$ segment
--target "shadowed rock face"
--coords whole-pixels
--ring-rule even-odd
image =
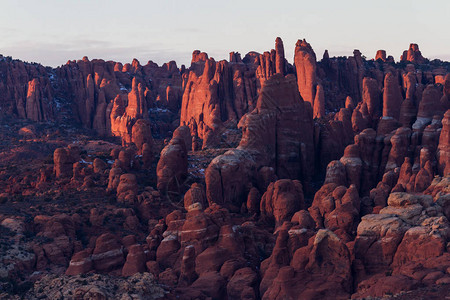
[[[274,75],[265,84],[262,89],[258,100],[256,109],[251,113],[247,115],[248,121],[244,118],[242,121],[246,122],[242,126],[246,126],[243,130],[243,137],[238,148],[240,149],[257,150],[262,149],[272,154],[269,158],[269,165],[274,166],[275,171],[279,178],[295,178],[312,171],[313,161],[312,120],[310,107],[304,103],[295,88],[295,78],[291,76],[284,77],[280,75]],[[270,124],[264,123],[264,119],[273,117]],[[273,130],[273,135],[266,135],[267,130]],[[255,124],[251,123],[252,119],[259,122]],[[260,145],[252,144],[260,140]],[[267,147],[272,147],[272,149],[267,149]],[[254,129],[259,129],[259,132]]]
[[[33,281],[34,285],[21,298],[62,297],[106,298],[114,294],[173,299],[340,299],[377,297],[404,292],[409,297],[432,298],[435,293],[446,296],[445,285],[450,281],[449,248],[450,231],[449,124],[449,63],[425,60],[413,44],[398,65],[381,50],[374,60],[368,60],[356,49],[351,57],[331,57],[327,50],[319,62],[307,41],[298,41],[292,66],[285,58],[283,41],[277,37],[274,49],[263,53],[250,52],[243,57],[237,52],[230,52],[230,61],[217,61],[200,51],[193,51],[191,66],[178,68],[174,61],[160,66],[150,62],[143,66],[135,59],[130,65],[84,58],[54,69],[1,57],[0,64],[0,282],[13,282],[0,288],[0,299]]]
[[[363,81],[363,105],[365,102],[365,104],[367,108],[368,115],[373,119],[375,119],[380,116],[380,109],[381,111],[380,104],[380,93],[378,87],[377,81],[375,79],[371,78],[365,77]]]
[[[136,146],[138,148],[138,152],[142,154],[143,150],[144,144],[146,144],[151,148],[154,142],[153,139],[151,131],[151,125],[149,121],[142,119],[138,119],[132,128],[132,132],[131,137],[132,137],[132,141]]]
[[[348,299],[351,288],[349,284],[351,275],[350,253],[346,246],[335,234],[328,230],[321,229],[311,238],[307,244],[295,250],[291,261],[287,260],[287,263],[277,259],[276,255],[282,255],[282,251],[283,247],[288,248],[289,241],[293,239],[292,235],[285,231],[279,234],[272,256],[263,262],[264,267],[262,270],[263,275],[262,282],[268,284],[267,286],[260,285],[260,292],[264,295],[262,299],[295,299],[297,296],[305,299],[314,299],[318,297],[322,297],[326,299]]]
[[[211,203],[221,199],[219,203],[223,204],[229,201],[228,199],[236,199],[235,203],[240,205],[248,191],[245,183],[256,177],[255,171],[263,166],[273,167],[278,178],[307,178],[312,171],[314,162],[313,158],[312,115],[310,108],[302,100],[296,88],[295,79],[292,75],[284,76],[280,74],[275,74],[264,83],[255,110],[243,117],[239,124],[243,132],[241,141],[238,147],[214,159],[208,167],[205,177],[208,201]],[[235,178],[236,184],[229,186],[230,181],[224,178]],[[219,197],[214,196],[217,191],[223,196]],[[234,174],[239,174],[244,177],[239,178]]]
[[[398,80],[394,74],[388,73],[385,77],[384,82],[383,105],[383,117],[392,117],[399,121],[400,111],[400,107],[403,100],[402,97],[399,84],[398,85]]]
[[[304,201],[303,190],[300,182],[287,179],[282,179],[270,184],[266,192],[262,197],[260,205],[260,210],[263,217],[275,222],[276,227],[281,226],[285,221],[289,221],[292,217],[294,213],[305,207]]]
[[[447,110],[442,121],[443,126],[440,135],[438,150],[437,154],[439,163],[439,169],[440,175],[444,176],[448,176],[450,173],[450,110]]]
[[[423,118],[432,119],[434,115],[441,114],[443,113],[440,101],[441,95],[440,91],[432,85],[428,85],[423,92],[422,99],[419,104],[417,118]]]
[[[159,191],[165,192],[168,190],[177,190],[187,175],[187,152],[185,144],[183,140],[179,138],[173,138],[166,147],[162,150],[160,159],[157,166],[157,171],[156,171],[158,179],[157,187]]]

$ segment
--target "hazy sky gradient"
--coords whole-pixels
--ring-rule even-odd
[[[287,58],[291,63],[296,40],[305,38],[311,44],[320,60],[325,49],[329,50],[330,56],[351,55],[354,49],[359,49],[367,58],[374,58],[377,49],[384,49],[397,60],[411,42],[418,43],[424,57],[450,60],[450,0],[379,0],[375,1],[355,0],[290,1],[276,0],[245,1],[229,0],[225,1],[207,0],[163,0],[157,1],[127,0],[2,0],[0,11],[0,53],[22,60],[39,62],[45,65],[56,66],[64,64],[67,60],[79,59],[86,55],[91,58],[129,62],[135,57],[144,65],[149,59],[160,64],[172,60],[189,65],[193,49],[198,49],[206,52],[217,60],[228,59],[230,51],[237,51],[243,55],[252,50],[262,52],[272,49],[277,35],[283,39]]]

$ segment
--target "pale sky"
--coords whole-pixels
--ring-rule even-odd
[[[230,51],[238,51],[243,55],[252,50],[262,52],[273,49],[276,36],[283,38],[287,60],[292,61],[296,40],[305,38],[312,46],[319,60],[326,48],[331,56],[352,55],[353,49],[358,49],[368,58],[374,58],[377,49],[384,49],[398,61],[403,50],[407,49],[411,42],[418,43],[423,55],[428,58],[438,58],[450,61],[450,0],[379,0],[375,1],[355,0],[324,0],[320,1],[272,0],[249,1],[243,0],[195,0],[148,0],[0,0],[0,53],[18,59],[53,66],[65,64],[67,60],[80,59],[86,54],[90,59],[99,58],[127,63],[136,58],[144,65],[149,59],[159,64],[175,59],[179,67],[183,63],[189,65],[192,51],[198,49],[206,52],[217,60],[228,59]]]

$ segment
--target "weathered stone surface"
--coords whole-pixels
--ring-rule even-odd
[[[330,162],[327,167],[325,182],[324,181],[325,184],[332,183],[339,185],[344,185],[344,187],[347,183],[346,178],[346,170],[344,164],[341,162],[336,160],[331,162]]]
[[[355,258],[361,260],[367,273],[375,273],[386,270],[386,269],[392,262],[397,248],[403,238],[404,233],[409,229],[409,225],[394,215],[386,214],[370,214],[362,217],[361,222],[358,226],[354,249]]]
[[[409,47],[409,49],[404,51],[403,54],[400,59],[402,61],[407,61],[420,64],[421,62],[422,64],[425,60],[421,54],[419,47],[417,44],[411,43]]]
[[[123,202],[133,202],[136,196],[137,196],[138,186],[136,176],[133,174],[128,173],[120,176],[119,185],[118,183],[117,190],[117,195],[118,201]]]
[[[257,294],[256,289],[257,291],[258,276],[251,268],[247,267],[248,268],[243,268],[236,271],[233,276],[230,280],[227,285],[227,294],[229,298],[240,299],[257,299]]]
[[[369,116],[373,119],[375,119],[381,115],[381,105],[380,92],[378,86],[378,84],[376,80],[372,78],[365,77],[363,81],[363,103],[367,108],[367,112]]]
[[[187,286],[193,283],[197,278],[198,277],[195,271],[195,248],[191,245],[186,247],[185,248],[182,259],[181,266],[180,277],[178,281],[179,282],[178,286]]]
[[[399,121],[400,113],[400,108],[403,101],[400,88],[397,77],[392,73],[387,73],[384,80],[383,104],[383,117],[392,117]]]
[[[92,270],[93,269],[93,265],[90,253],[86,250],[82,250],[82,251],[75,253],[72,257],[70,261],[69,266],[64,274],[69,275],[73,275],[84,274]]]
[[[439,165],[438,167],[440,175],[444,176],[448,176],[450,173],[450,110],[447,110],[442,121],[442,129],[440,134],[437,154]]]
[[[382,62],[385,62],[387,57],[386,56],[386,51],[384,50],[377,50],[377,52],[375,58],[376,62],[378,60],[384,61]]]
[[[165,192],[169,190],[173,190],[179,192],[182,185],[187,175],[187,150],[183,139],[177,138],[173,138],[165,148],[161,152],[160,159],[157,166],[157,173],[158,181],[157,186],[158,190]]]
[[[304,101],[309,102],[313,108],[316,91],[317,78],[316,80],[316,56],[311,46],[304,40],[299,40],[296,44],[294,59],[294,63],[296,68],[298,86],[300,94]]]
[[[72,174],[72,170],[73,160],[70,156],[70,154],[68,150],[64,148],[59,148],[55,150],[53,158],[55,166],[54,167],[55,174],[57,178],[62,177],[70,177]]]
[[[205,189],[203,185],[198,183],[193,183],[195,184],[192,184],[189,190],[185,193],[184,198],[184,206],[187,211],[188,211],[193,208],[196,203],[200,204],[201,209],[202,208],[206,208],[207,204],[206,194],[204,189]]]
[[[284,221],[290,220],[295,212],[305,208],[302,184],[299,181],[286,179],[282,179],[270,184],[267,190],[261,198],[260,209],[262,217],[274,221],[276,227],[282,225]]]
[[[350,277],[351,279],[351,271],[350,254],[344,243],[334,234],[328,230],[319,230],[313,239],[311,238],[307,246],[298,249],[295,253],[289,265],[280,267],[271,285],[266,290],[261,284],[260,289],[263,299],[294,299],[298,298],[313,299],[320,297],[324,299],[347,299],[351,290]],[[263,280],[269,275],[267,270],[264,275]]]
[[[141,273],[145,271],[146,269],[145,263],[146,261],[146,256],[144,252],[143,248],[141,245],[135,244],[128,248],[128,254],[124,265],[122,269],[122,276],[126,276],[125,277],[133,275],[136,273]]]
[[[208,202],[215,202],[220,204],[231,203],[238,207],[245,201],[248,191],[246,182],[257,177],[256,170],[259,166],[272,166],[279,178],[309,178],[313,168],[312,113],[301,99],[297,91],[294,76],[285,77],[280,74],[275,74],[264,83],[255,110],[243,117],[239,123],[244,133],[238,148],[229,151],[213,160],[206,170],[205,177]]]
[[[103,234],[97,238],[93,252],[91,257],[95,270],[102,272],[107,272],[121,267],[125,261],[122,247],[117,240],[116,237],[109,233],[105,233],[107,234]]]
[[[136,146],[138,149],[138,154],[142,154],[144,144],[148,144],[149,147],[152,147],[153,143],[153,139],[151,131],[151,126],[149,120],[140,119],[135,122],[132,128],[132,141]]]
[[[346,177],[346,181],[350,184],[355,184],[358,190],[359,190],[361,183],[362,165],[362,161],[360,157],[360,151],[358,145],[353,144],[346,147],[344,152],[344,156],[339,161],[344,165],[345,169]]]
[[[437,89],[432,85],[428,85],[423,92],[422,99],[419,104],[416,123],[421,120],[427,119],[425,120],[431,121],[434,115],[441,114],[443,113],[440,103],[441,94],[438,89]]]

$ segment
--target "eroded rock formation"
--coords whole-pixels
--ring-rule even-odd
[[[406,292],[408,297],[444,294],[450,281],[448,243],[450,237],[449,120],[449,70],[445,62],[425,60],[413,44],[398,65],[382,51],[370,62],[356,49],[350,57],[331,57],[327,50],[318,62],[310,44],[298,41],[292,66],[286,58],[282,39],[276,38],[274,49],[263,53],[250,52],[242,58],[238,52],[230,52],[230,61],[218,61],[199,51],[194,51],[190,68],[179,67],[174,63],[141,65],[136,59],[129,65],[84,58],[54,69],[4,58],[0,59],[0,136],[2,141],[0,149],[0,278],[3,283],[0,298],[33,280],[34,286],[20,296],[26,298],[60,295],[100,299],[132,290],[133,297],[160,295],[169,299],[340,299],[378,297]],[[78,279],[89,284],[77,286]],[[60,277],[49,280],[50,273]]]

